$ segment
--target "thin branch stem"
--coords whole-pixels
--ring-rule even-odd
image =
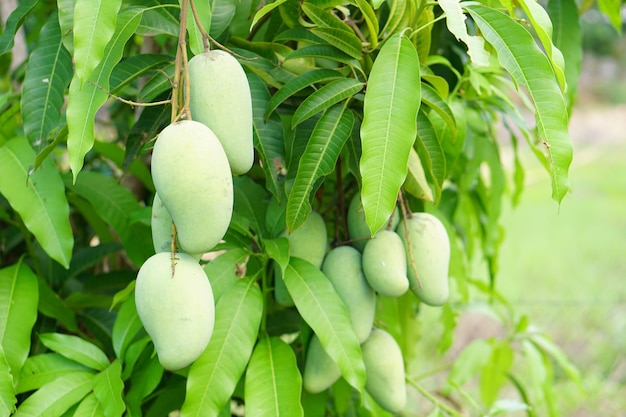
[[[422,387],[415,381],[408,377],[406,379],[408,383],[416,389],[425,397],[435,405],[450,415],[454,417],[465,417],[464,415],[448,406],[440,401]]]
[[[137,102],[120,97],[108,91],[98,84],[93,82],[91,83],[110,97],[118,101],[129,105],[133,107],[148,107],[162,105],[170,103],[173,100],[169,99],[160,101],[144,103],[145,102]]]

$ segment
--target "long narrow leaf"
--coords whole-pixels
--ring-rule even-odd
[[[395,207],[399,190],[406,177],[409,152],[416,138],[416,120],[421,98],[420,66],[417,52],[409,39],[397,33],[384,44],[375,61],[368,80],[365,97],[361,130],[362,152],[360,166],[362,181],[362,200],[367,223],[373,235],[385,225]]]
[[[156,70],[162,70],[168,64],[174,61],[174,57],[168,55],[156,54],[142,54],[128,57],[120,61],[113,70],[110,77],[110,87],[113,93],[118,91],[125,86],[137,78],[142,77]]]
[[[454,137],[456,135],[456,123],[453,112],[449,105],[438,95],[436,90],[431,86],[429,84],[423,83],[421,89],[422,96],[421,97],[423,103],[439,114],[439,115],[445,122]]]
[[[518,86],[525,86],[536,108],[535,118],[540,139],[544,142],[550,163],[552,182],[552,198],[559,203],[569,190],[568,170],[571,163],[573,150],[568,130],[568,114],[565,101],[549,61],[528,31],[510,17],[496,10],[479,5],[472,5],[466,7],[486,39],[498,52],[499,62],[511,76]]]
[[[38,148],[45,144],[50,131],[56,128],[61,117],[61,109],[65,102],[65,90],[72,77],[72,62],[70,54],[63,45],[61,31],[55,14],[43,28],[40,37],[40,42],[30,55],[22,90],[21,105],[25,133],[31,144]]]
[[[27,359],[22,369],[22,374],[16,389],[17,393],[22,393],[39,389],[46,384],[53,381],[62,376],[75,372],[89,372],[90,369],[80,364],[57,353],[45,353],[31,356]]]
[[[319,27],[334,28],[355,34],[350,27],[336,16],[312,3],[308,2],[303,2],[301,6],[302,11],[310,18],[313,23]]]
[[[285,59],[307,58],[308,57],[328,59],[334,61],[347,65],[356,69],[361,70],[361,65],[358,60],[348,55],[331,45],[324,44],[320,45],[310,45],[299,48],[290,53]]]
[[[17,31],[37,4],[39,0],[24,0],[19,2],[19,5],[12,12],[7,19],[4,30],[0,36],[0,56],[11,50],[14,44],[14,38]]]
[[[286,286],[295,303],[296,308],[302,317],[317,335],[325,350],[338,365],[344,378],[351,385],[360,392],[363,390],[366,375],[360,346],[351,324],[347,309],[345,305],[326,276],[317,268],[308,262],[296,257],[292,257],[286,269],[283,277]]]
[[[106,355],[102,350],[92,343],[77,336],[54,333],[44,333],[39,335],[42,344],[51,350],[60,354],[89,368],[101,371],[109,366],[109,361]]]
[[[1,345],[0,346],[0,416],[9,416],[13,414],[15,410],[15,404],[17,403],[16,392],[10,367],[7,361]]]
[[[379,24],[377,16],[374,10],[370,4],[367,0],[354,0],[355,3],[360,10],[364,19],[366,24],[369,31],[369,39],[368,37],[370,43],[369,47],[372,49],[376,49],[378,42],[378,38]]]
[[[31,343],[31,333],[37,317],[38,291],[37,276],[20,260],[17,264],[0,270],[0,344],[6,361],[9,367],[15,383],[19,380],[21,369],[29,354]]]
[[[360,59],[362,55],[362,50],[363,46],[360,40],[353,32],[349,32],[341,29],[328,27],[319,27],[317,28],[312,28],[311,32],[331,45],[350,56],[356,59]]]
[[[121,306],[116,318],[112,331],[112,337],[113,347],[117,358],[123,358],[126,350],[130,344],[134,341],[134,339],[141,331],[143,327],[137,313],[134,297],[132,294]]]
[[[473,36],[468,34],[465,22],[466,17],[460,4],[460,0],[439,0],[438,4],[444,11],[446,18],[446,24],[449,31],[460,41],[464,42],[468,48],[468,53],[473,63],[479,66],[488,66],[489,56],[484,47],[484,39],[479,36]]]
[[[302,378],[298,369],[295,355],[291,347],[277,337],[266,337],[259,341],[250,360],[246,374],[245,382],[246,416],[251,417],[296,417],[305,415],[300,400],[302,384]]]
[[[333,105],[351,97],[363,89],[363,83],[350,77],[333,81],[322,87],[313,93],[303,101],[294,113],[292,120],[292,128],[315,115],[325,110]]]
[[[318,180],[332,172],[342,149],[352,130],[354,119],[352,112],[343,104],[336,104],[325,112],[316,125],[313,131],[304,153],[300,159],[295,181],[291,189],[288,199],[286,219],[288,230],[296,230],[306,219],[311,210],[310,197]]]
[[[73,245],[73,236],[69,221],[69,207],[65,194],[65,189],[58,170],[51,160],[46,160],[39,169],[30,174],[30,170],[35,161],[35,155],[27,140],[21,137],[17,137],[8,141],[5,145],[0,147],[0,178],[11,178],[11,181],[0,181],[0,192],[9,202],[15,211],[19,213],[27,228],[37,239],[48,255],[68,269]]]
[[[224,406],[229,400],[235,388],[245,369],[255,344],[263,310],[263,303],[261,291],[253,279],[242,279],[222,296],[216,307],[216,321],[214,331],[210,342],[203,354],[192,365],[188,375],[186,399],[181,409],[181,417],[200,416],[204,417],[217,416]]]
[[[126,407],[124,403],[123,396],[124,383],[121,378],[121,372],[122,368],[121,361],[118,359],[111,363],[106,369],[96,375],[93,380],[93,391],[104,412],[106,417],[121,417]]]
[[[82,399],[80,403],[72,416],[75,417],[107,417],[104,412],[94,393],[92,392]]]

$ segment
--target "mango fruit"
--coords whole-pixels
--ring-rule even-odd
[[[173,270],[171,252],[160,252],[150,257],[141,267],[137,276],[135,290],[135,301],[139,317],[144,327],[154,344],[160,364],[167,370],[176,370],[188,366],[202,354],[209,342],[213,331],[215,316],[214,298],[211,286],[203,269],[193,257],[183,253],[176,253]]]
[[[381,329],[374,329],[367,340],[361,345],[366,373],[366,390],[381,407],[392,413],[398,413],[405,408],[407,401],[407,394],[405,378],[405,372],[402,352],[398,344],[390,334]]]
[[[363,273],[362,266],[362,256],[358,250],[350,246],[340,246],[333,249],[327,254],[321,269],[330,281],[347,308],[353,329],[360,344],[368,338],[373,325],[376,307],[376,298],[375,293],[368,283]]]
[[[409,283],[407,275],[407,262],[403,242],[399,235],[393,231],[384,229],[377,232],[375,236],[367,242],[363,251],[362,264],[365,277],[370,286],[376,291],[384,296],[395,297],[403,295],[409,289]]]
[[[233,181],[227,158],[219,141],[210,129],[198,121],[184,120],[170,125],[159,134],[153,149],[151,170],[156,191],[174,221],[181,250],[188,253],[205,253],[211,250],[224,236],[229,226],[233,209]]]
[[[341,375],[339,367],[327,353],[316,335],[313,335],[309,343],[303,374],[303,386],[305,390],[312,394],[319,393],[325,390],[338,380]]]
[[[221,50],[212,50],[196,55],[190,60],[188,66],[191,85],[190,100],[190,107],[192,119],[201,122],[210,128],[220,140],[227,156],[233,175],[245,174],[253,166],[254,156],[252,116],[252,105],[250,87],[245,72],[237,60],[230,54]]]
[[[351,245],[362,252],[368,240],[371,239],[371,231],[366,223],[365,214],[361,202],[361,195],[358,191],[351,200],[348,208],[347,217],[348,234],[351,240]],[[395,210],[391,217],[392,218],[391,229],[395,229],[398,223],[400,218],[398,210]]]
[[[159,197],[157,193],[155,193],[152,206],[151,222],[151,226],[153,245],[156,253],[172,251],[171,250],[172,218]],[[199,253],[197,254],[188,254],[199,262],[203,254]],[[179,245],[179,239],[177,239],[177,245]]]
[[[408,229],[404,226],[404,222],[400,222],[396,231],[403,241],[407,258],[407,274],[411,290],[424,303],[433,306],[441,306],[447,301],[449,294],[448,272],[450,259],[450,241],[445,227],[437,217],[429,213],[419,212],[411,215],[406,221]]]

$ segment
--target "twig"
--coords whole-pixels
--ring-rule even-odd
[[[425,397],[429,400],[436,406],[443,410],[450,415],[454,417],[465,417],[464,415],[441,402],[417,383],[417,382],[408,377],[406,379],[409,384],[415,388]]]
[[[98,84],[94,82],[90,82],[96,87],[104,92],[110,97],[125,104],[127,104],[133,107],[148,107],[162,105],[166,104],[171,103],[171,99],[164,100],[160,101],[145,103],[141,102],[137,102],[120,97],[108,91]]]

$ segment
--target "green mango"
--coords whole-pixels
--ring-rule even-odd
[[[358,250],[350,246],[341,246],[333,249],[327,254],[321,269],[330,281],[347,308],[353,329],[360,344],[368,338],[373,325],[376,307],[376,298],[375,293],[368,283],[363,273],[362,266],[362,257]]]
[[[370,229],[366,222],[365,213],[361,204],[361,195],[358,191],[351,200],[348,208],[347,217],[348,234],[351,240],[351,245],[363,253],[363,251],[368,240],[372,237]],[[392,216],[391,229],[395,229],[400,219],[398,210],[394,210]]]
[[[405,372],[402,352],[398,344],[390,334],[381,329],[374,329],[367,340],[361,345],[366,374],[366,390],[381,407],[392,413],[398,413],[406,407],[407,399],[407,394],[405,378]]]
[[[447,301],[449,294],[448,272],[450,259],[450,244],[448,235],[444,225],[437,217],[429,213],[419,212],[406,219],[409,232],[402,221],[396,231],[403,241],[407,258],[407,273],[411,291],[415,293],[420,300],[426,304],[433,306],[441,306]]]
[[[327,353],[316,335],[313,335],[309,343],[303,374],[303,386],[306,391],[313,394],[321,392],[325,390],[338,380],[341,375],[340,370],[338,366]]]
[[[159,135],[153,149],[151,170],[156,190],[165,207],[173,219],[177,229],[177,237],[182,251],[195,254],[208,252],[223,238],[230,224],[233,208],[233,187],[232,176],[224,150],[213,132],[202,123],[188,120],[184,120],[167,126]]]
[[[221,142],[227,156],[233,175],[239,175],[246,173],[251,167],[254,161],[253,133],[252,120],[252,105],[250,87],[245,72],[237,60],[230,53],[215,49],[194,56],[189,62],[188,66],[191,85],[190,98],[190,107],[192,119],[200,122],[211,128]]]
[[[163,252],[170,252],[171,250],[172,218],[160,199],[157,193],[155,193],[152,206],[151,225],[153,245],[156,253]],[[203,254],[199,253],[200,254],[188,254],[199,262]],[[179,245],[179,239],[177,239],[177,245]]]
[[[161,365],[168,370],[177,370],[188,366],[202,354],[209,342],[213,331],[215,316],[215,309],[212,289],[204,270],[193,257],[183,253],[176,253],[174,269],[173,270],[171,252],[160,252],[149,258],[141,267],[137,276],[135,290],[135,301],[139,317],[146,331],[153,341]]]
[[[403,242],[399,235],[393,231],[384,229],[377,232],[373,239],[369,240],[366,244],[363,253],[363,271],[369,285],[376,291],[384,296],[395,297],[403,295],[409,289],[409,282],[407,276],[407,261]]]

